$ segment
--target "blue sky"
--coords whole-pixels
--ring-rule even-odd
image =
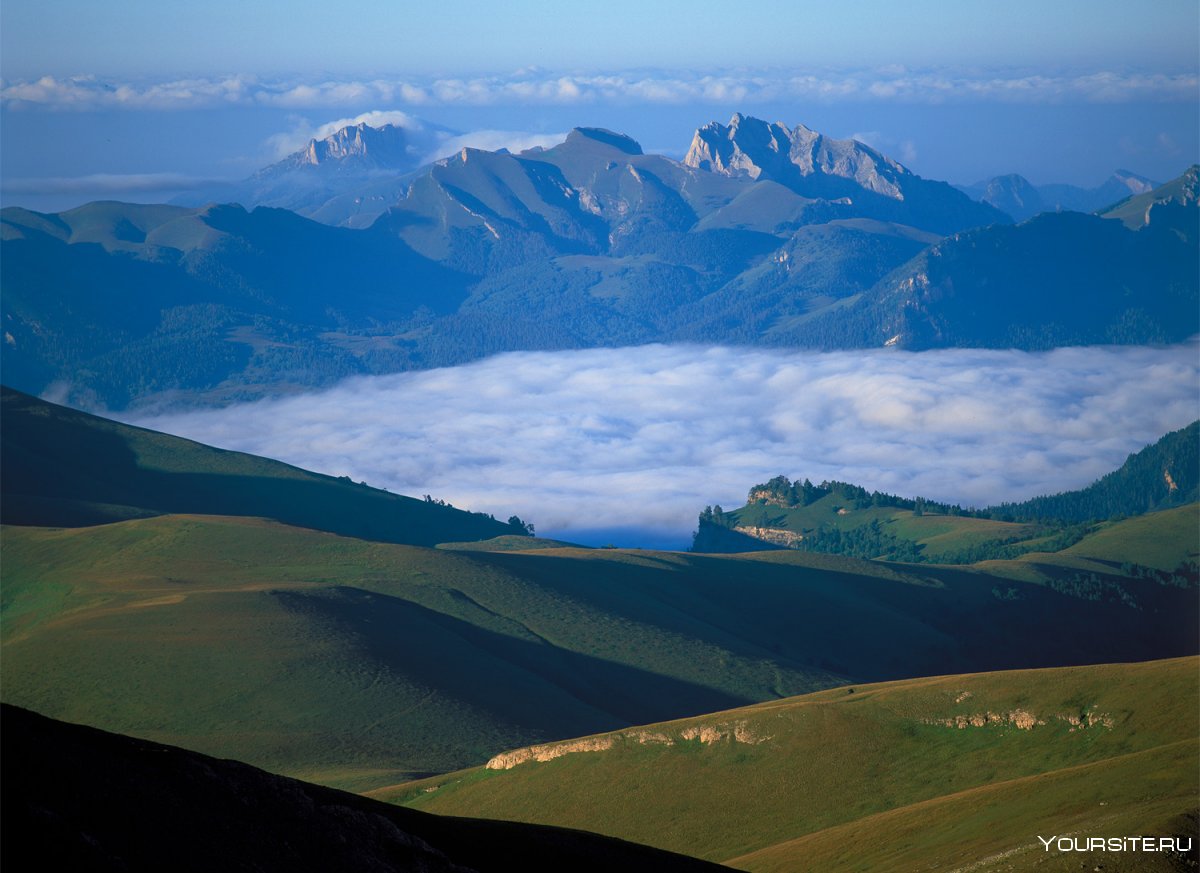
[[[695,127],[739,111],[863,139],[926,176],[965,183],[1012,171],[1036,181],[1096,185],[1119,166],[1165,181],[1200,155],[1200,5],[1193,0],[1156,0],[1152,4],[1106,0],[809,3],[801,2],[538,2],[363,2],[340,8],[326,2],[121,2],[5,0],[0,6],[0,146],[4,203],[55,209],[101,196],[156,200],[163,185],[243,177],[276,158],[276,144],[331,121],[373,111],[397,110],[465,132],[482,129],[551,134],[579,125],[601,125],[632,134],[648,149],[682,155]]]
[[[774,0],[734,3],[699,0],[611,0],[602,4],[553,0],[463,0],[448,4],[363,0],[348,7],[317,0],[207,0],[201,4],[169,0],[6,0],[2,7],[4,78],[80,74],[240,73],[400,71],[437,74],[509,70],[534,64],[568,70],[617,69],[650,65],[672,67],[935,65],[1077,65],[1194,67],[1200,13],[1194,0],[1053,0],[985,0],[827,3]]]

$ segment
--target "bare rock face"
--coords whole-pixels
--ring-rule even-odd
[[[900,164],[858,141],[831,139],[800,124],[791,129],[779,122],[770,123],[739,114],[734,115],[728,126],[713,122],[697,130],[684,161],[685,165],[730,176],[744,176],[754,179],[769,179],[812,194],[849,193],[842,185],[835,191],[820,183],[821,177],[833,177],[879,195],[896,200],[904,200],[903,182],[914,175]]]
[[[311,167],[316,168],[334,165],[353,167],[357,169],[409,169],[416,163],[405,128],[390,124],[377,128],[363,123],[340,129],[326,138],[310,140],[305,148],[290,155],[282,161],[264,170],[260,174]]]

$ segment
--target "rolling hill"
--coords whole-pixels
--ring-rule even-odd
[[[513,552],[436,550],[351,539],[254,519],[171,515],[72,529],[4,527],[1,692],[7,701],[56,717],[139,735],[336,786],[366,788],[485,761],[499,749],[707,712],[842,684],[931,674],[1179,656],[1197,651],[1196,587],[1165,584],[1086,557],[979,569],[900,565],[786,551],[727,556],[552,548]],[[1081,575],[1101,579],[1099,592],[1078,582]]]
[[[339,786],[365,788],[478,763],[504,748],[708,712],[836,685],[934,674],[1182,656],[1198,650],[1194,578],[1145,571],[1194,546],[1195,505],[1172,510],[1176,520],[1149,537],[1137,519],[1116,523],[1067,551],[963,568],[887,563],[789,551],[724,556],[573,548],[520,536],[489,518],[111,422],[8,391],[4,396],[2,574],[0,589],[0,692],[6,701],[58,717],[167,742]]]
[[[97,417],[2,388],[0,394],[3,428],[0,440],[0,520],[5,524],[78,526],[171,513],[202,513],[236,516],[263,516],[296,525],[387,542],[432,545],[448,541],[481,540],[513,533],[513,528],[486,515],[459,510],[443,504],[396,495],[348,480],[309,472],[279,462],[225,450]]]
[[[403,341],[371,339],[383,325],[392,337],[458,307],[465,298],[467,278],[421,257],[392,234],[329,227],[280,209],[210,206],[198,209],[101,202],[51,216],[8,207],[1,211],[0,315],[5,336],[1,356],[6,384],[38,394],[53,384],[58,394],[92,408],[120,408],[139,398],[171,396],[171,392],[215,390],[224,399],[253,396],[266,383],[274,390],[325,384],[354,373],[392,371],[413,366]]]
[[[749,871],[1081,869],[1174,871],[1195,860],[1200,686],[1196,658],[1144,663],[935,677],[901,682],[843,687],[781,701],[499,754],[482,767],[372,792],[373,796],[427,811],[579,826],[693,854]],[[1191,837],[1191,853],[1046,852],[1034,835],[1079,837],[1145,835]]]

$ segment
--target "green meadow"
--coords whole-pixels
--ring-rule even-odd
[[[544,761],[526,760],[505,769],[478,768],[373,792],[374,796],[429,811],[582,827],[755,871],[810,869],[830,870],[1028,869],[1046,853],[1035,836],[1169,834],[1197,807],[1199,705],[1196,657],[1165,661],[951,676],[842,687],[780,701],[643,727],[565,745],[564,753]]]
[[[80,528],[4,527],[1,674],[4,700],[51,716],[142,736],[343,787],[368,788],[484,762],[500,749],[720,710],[853,682],[972,671],[1187,655],[1195,641],[1194,589],[1126,576],[1089,558],[1048,556],[1043,563],[1011,562],[989,569],[906,565],[796,552],[713,555],[548,547],[513,551],[510,539],[498,542],[499,551],[438,549],[368,541],[251,518],[169,515]],[[1062,584],[1077,564],[1113,572],[1099,589]]]

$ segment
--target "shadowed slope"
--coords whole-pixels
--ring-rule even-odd
[[[583,832],[510,823],[443,818],[401,809],[354,795],[274,775],[240,763],[47,719],[26,710],[4,705],[3,866],[17,868],[35,857],[44,868],[98,871],[182,871],[255,870],[261,873],[340,870],[439,873],[522,869],[533,871],[715,871],[723,868],[694,859]]]
[[[485,539],[512,532],[510,527],[488,516],[394,494],[339,478],[309,472],[277,461],[220,449],[71,410],[3,388],[3,440],[0,451],[3,498],[0,517],[6,524],[85,525],[165,513],[198,513],[270,517],[296,525],[382,541],[429,545],[449,540]]]

